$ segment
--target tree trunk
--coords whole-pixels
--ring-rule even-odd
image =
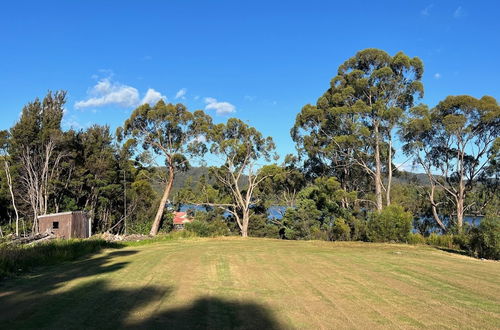
[[[432,208],[432,210],[433,216],[436,222],[443,231],[444,232],[446,233],[447,229],[446,228],[439,217],[436,206],[433,203]]]
[[[377,211],[381,211],[383,207],[382,190],[382,181],[381,183],[382,178],[381,169],[380,150],[380,146],[379,125],[376,121],[374,125],[375,135],[375,156],[374,154],[375,162],[375,179],[374,177],[375,185],[376,205]]]
[[[447,230],[445,226],[439,217],[437,210],[437,207],[434,201],[434,197],[435,187],[431,182],[432,187],[431,188],[431,192],[429,195],[429,197],[432,209],[433,216],[436,222],[443,231],[444,232],[448,231]]]
[[[388,176],[386,194],[386,204],[387,206],[391,205],[391,194],[392,174],[392,139],[389,139],[388,161]]]
[[[241,231],[242,237],[248,237],[248,231],[249,219],[249,215],[248,211],[244,211],[243,216],[242,222],[242,226]]]
[[[12,178],[10,173],[10,169],[7,161],[5,161],[5,171],[8,185],[12,201],[12,205],[14,209],[16,218],[16,236],[19,236],[19,216],[15,201],[15,197],[13,191],[13,187]]]
[[[160,203],[158,210],[156,214],[155,219],[152,226],[150,231],[150,235],[154,236],[158,233],[160,226],[162,217],[166,202],[168,201],[168,199],[174,180],[174,175],[175,173],[173,165],[169,165],[169,178],[162,197]]]
[[[458,193],[456,198],[457,224],[458,229],[460,232],[462,231],[464,211],[465,188],[464,179],[464,151],[465,145],[460,152],[459,150],[457,157],[458,157],[458,172],[460,176],[459,181]]]
[[[460,196],[460,194],[457,200],[457,226],[459,231],[461,231],[463,226],[464,210],[464,200],[463,196]]]

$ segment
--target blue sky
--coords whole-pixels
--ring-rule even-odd
[[[280,155],[295,151],[289,133],[296,115],[303,105],[314,102],[326,89],[340,64],[361,49],[375,47],[393,54],[401,50],[410,56],[419,56],[424,62],[425,102],[432,106],[447,95],[468,94],[478,97],[487,94],[500,99],[500,67],[498,63],[500,47],[500,1],[373,1],[369,4],[358,1],[309,1],[14,1],[2,4],[0,14],[0,129],[6,129],[14,124],[23,105],[38,96],[43,97],[47,90],[68,90],[67,112],[64,118],[64,127],[84,128],[94,123],[109,124],[113,129],[122,124],[138,103],[163,97],[168,101],[185,103],[190,109],[205,109],[219,122],[236,115],[275,139]]]

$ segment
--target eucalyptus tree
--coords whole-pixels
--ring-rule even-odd
[[[256,129],[235,118],[230,118],[227,122],[212,126],[208,135],[208,140],[210,144],[210,152],[222,161],[222,166],[210,168],[210,173],[216,180],[215,185],[207,185],[196,192],[198,204],[220,208],[231,214],[235,219],[243,237],[247,237],[249,223],[252,213],[252,206],[260,203],[257,194],[259,187],[272,173],[259,175],[259,162],[277,160],[277,156],[275,152],[275,145],[271,137],[265,137]]]
[[[15,214],[15,232],[16,236],[19,236],[19,214],[18,209],[16,205],[16,200],[14,192],[14,186],[12,178],[12,174],[10,169],[11,167],[11,158],[8,154],[8,150],[9,142],[10,138],[8,130],[0,131],[0,156],[3,158],[6,183],[10,194],[11,204]]]
[[[33,219],[33,231],[38,231],[37,219],[39,215],[46,214],[49,208],[49,198],[53,190],[53,181],[57,179],[60,174],[60,163],[66,156],[65,152],[59,147],[62,137],[61,124],[66,98],[66,91],[60,91],[53,93],[49,91],[41,102],[38,98],[24,106],[19,121],[10,129],[11,141],[9,148],[9,152],[16,166],[15,170],[19,173],[19,180],[17,184],[17,190],[21,200],[30,206]],[[27,209],[23,213],[28,214]]]
[[[480,99],[465,95],[449,96],[432,109],[424,105],[417,106],[411,110],[411,114],[401,133],[404,143],[404,152],[414,157],[416,163],[424,169],[428,176],[431,183],[431,192],[428,197],[432,205],[435,220],[443,230],[447,230],[438,214],[439,203],[434,200],[433,192],[437,187],[445,193],[449,202],[453,204],[456,215],[456,224],[460,231],[463,225],[465,211],[474,205],[474,201],[465,206],[467,196],[477,183],[479,179],[489,179],[487,171],[488,167],[498,156],[498,152],[495,146],[500,142],[500,107],[494,97],[484,96]]]
[[[134,110],[129,119],[126,120],[123,126],[117,130],[117,134],[120,138],[129,136],[136,143],[140,143],[145,150],[151,149],[157,156],[164,157],[168,173],[160,203],[150,231],[150,235],[156,235],[159,230],[164,209],[169,197],[174,181],[176,172],[187,169],[189,165],[188,157],[203,155],[207,150],[204,135],[212,123],[211,117],[200,110],[191,113],[183,104],[166,104],[162,99],[153,106],[146,104],[140,106]]]
[[[284,163],[281,165],[272,164],[263,166],[259,171],[259,175],[266,178],[259,187],[259,194],[265,196],[264,205],[266,209],[272,206],[278,206],[286,208],[295,207],[298,193],[306,184],[305,176],[301,169],[297,165],[297,160],[295,156],[291,155],[287,155]]]
[[[309,104],[303,107],[297,118],[291,133],[302,154],[316,160],[324,166],[334,168],[334,172],[344,188],[348,188],[349,181],[359,174],[352,173],[355,166],[359,168],[372,178],[375,195],[375,204],[377,211],[383,208],[383,190],[386,190],[386,202],[390,205],[390,190],[392,178],[393,143],[396,128],[404,114],[413,104],[415,99],[423,96],[423,86],[421,82],[423,71],[423,64],[418,57],[411,58],[401,52],[391,56],[380,49],[366,49],[359,52],[340,66],[337,75],[331,80],[330,87],[318,100],[315,106]],[[383,173],[384,169],[387,173],[386,185],[384,185]]]

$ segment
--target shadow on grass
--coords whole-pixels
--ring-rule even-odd
[[[87,258],[100,252],[105,249],[119,249],[125,245],[114,242],[108,242],[103,240],[91,239],[85,240],[75,239],[73,240],[56,240],[43,243],[36,245],[4,245],[0,246],[0,279],[14,276],[30,272],[38,267],[57,264],[78,259],[84,256]]]
[[[78,329],[87,328],[114,329],[118,328],[141,329],[169,328],[176,329],[253,329],[257,328],[270,329],[282,328],[270,312],[263,306],[254,302],[229,300],[213,297],[203,296],[186,306],[167,309],[161,306],[168,305],[175,287],[169,286],[165,287],[152,285],[144,286],[133,286],[133,282],[118,286],[120,279],[116,277],[112,282],[99,276],[122,269],[130,262],[119,260],[123,257],[138,253],[138,251],[113,251],[101,256],[53,267],[31,277],[14,279],[0,285],[0,322],[3,328],[23,328]],[[76,279],[81,279],[75,284],[70,282]]]
[[[183,329],[279,329],[283,328],[270,312],[263,306],[254,302],[248,301],[239,301],[223,299],[216,297],[203,297],[194,301],[191,305],[183,307],[167,310],[161,313],[156,314],[149,318],[129,325],[124,324],[123,327],[142,329],[156,329],[160,328]]]
[[[465,256],[472,257],[468,252],[462,250],[458,250],[449,248],[439,247],[434,247],[437,249],[441,251],[448,252],[448,253],[457,254]]]

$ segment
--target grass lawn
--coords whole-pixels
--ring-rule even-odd
[[[227,238],[223,239],[198,239],[162,242],[109,250],[84,260],[46,267],[21,278],[7,280],[0,284],[0,327],[5,329],[18,328],[175,328],[262,328],[364,328],[500,328],[500,262],[482,261],[424,246],[392,245],[361,243],[339,243]]]

